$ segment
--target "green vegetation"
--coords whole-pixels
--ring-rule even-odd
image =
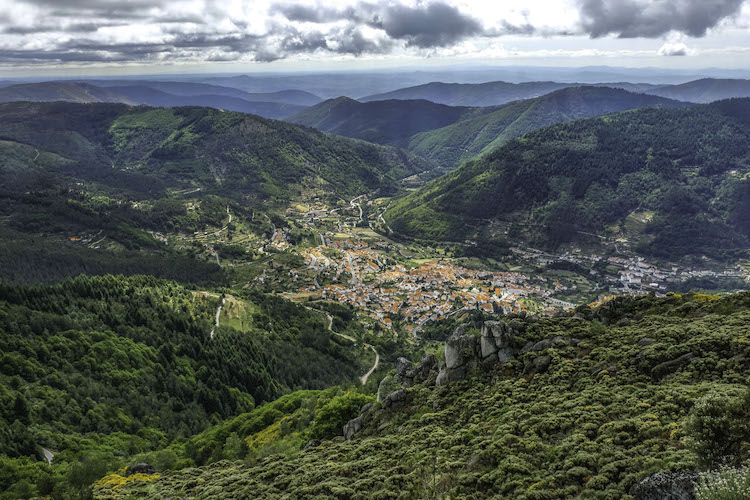
[[[467,380],[440,387],[417,385],[407,390],[407,404],[400,409],[375,405],[362,430],[351,441],[324,440],[320,446],[300,451],[298,447],[263,445],[276,453],[254,455],[245,462],[220,461],[198,469],[177,467],[151,482],[132,482],[117,491],[104,485],[96,489],[96,498],[189,496],[193,497],[234,498],[248,495],[265,498],[449,498],[588,499],[629,498],[628,491],[638,480],[657,471],[694,469],[709,465],[704,459],[738,457],[737,464],[747,466],[750,432],[747,423],[748,374],[750,358],[750,293],[721,298],[703,295],[621,298],[594,310],[582,307],[567,316],[530,322],[511,342],[519,351],[515,358],[488,371],[478,370]],[[264,426],[273,433],[274,417],[245,430],[234,424],[216,442],[226,441],[232,432],[257,443],[257,430]],[[573,343],[550,343],[542,350],[520,350],[523,346],[559,336],[580,341]],[[533,373],[523,367],[543,356],[549,356],[549,368]],[[277,419],[305,407],[302,401],[277,414]],[[712,451],[695,444],[709,438],[714,441]],[[696,426],[697,419],[710,423],[710,428]],[[731,498],[706,494],[703,498]],[[314,418],[320,420],[324,412],[320,409]],[[724,416],[710,421],[710,414]]]
[[[454,107],[423,100],[394,100],[376,101],[364,103],[344,97],[326,101],[306,109],[288,118],[289,122],[316,128],[324,131],[377,143],[404,147],[408,142],[408,138],[417,133],[443,127],[461,120],[491,112],[493,108]]]
[[[297,195],[304,186],[321,182],[340,197],[381,189],[386,193],[395,191],[395,180],[425,169],[424,162],[397,150],[325,134],[293,125],[243,114],[207,108],[132,108],[117,104],[29,103],[8,103],[0,105],[0,136],[6,141],[28,145],[44,153],[53,153],[69,161],[53,173],[133,191],[158,195],[167,187],[200,187],[229,197],[257,199],[276,198],[287,200]]]
[[[607,226],[623,224],[631,212],[649,210],[655,214],[645,230],[646,237],[634,242],[642,253],[670,258],[693,254],[721,257],[734,256],[747,247],[750,234],[750,184],[740,175],[747,170],[747,145],[750,138],[750,100],[737,99],[684,109],[641,109],[553,126],[525,135],[398,200],[386,213],[388,224],[397,233],[436,240],[460,241],[485,231],[488,221],[502,219],[522,223],[527,240],[551,247],[580,238],[580,232],[602,234]]]
[[[454,169],[465,161],[490,152],[519,136],[546,126],[568,121],[602,115],[614,112],[643,107],[684,107],[685,104],[658,97],[631,93],[623,90],[604,87],[570,87],[531,99],[510,103],[491,113],[463,120],[452,125],[418,134],[409,139],[408,149],[414,153],[434,161],[441,168]]]
[[[252,325],[240,331],[224,326],[217,327],[212,340],[209,335],[220,296],[192,292],[180,285],[147,277],[83,276],[54,285],[34,286],[0,285],[0,462],[0,498],[18,498],[20,484],[32,494],[51,494],[56,498],[70,498],[84,493],[90,484],[130,456],[160,449],[177,440],[187,438],[224,419],[253,409],[256,405],[297,389],[317,389],[353,382],[366,366],[347,341],[329,334],[325,317],[277,297],[251,292],[234,292],[237,297],[253,305]],[[27,457],[42,458],[42,446],[56,453],[52,467]],[[321,424],[319,434],[326,435],[326,427]],[[345,322],[341,331],[349,331]]]

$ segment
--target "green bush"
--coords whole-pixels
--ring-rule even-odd
[[[696,496],[697,500],[750,500],[750,468],[741,469],[729,468],[724,468],[714,473],[708,473],[703,475],[696,491]]]

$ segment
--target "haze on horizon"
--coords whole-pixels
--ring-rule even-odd
[[[333,1],[239,0],[0,0],[0,77],[178,73],[361,70],[410,67],[433,68],[449,65],[514,65],[571,67],[597,65],[695,70],[706,67],[750,70],[750,0],[511,0],[499,2],[444,0],[337,0]]]

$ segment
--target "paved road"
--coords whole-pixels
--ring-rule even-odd
[[[364,344],[365,347],[370,349],[375,353],[376,357],[374,364],[369,371],[359,378],[363,386],[365,385],[369,377],[377,368],[379,364],[380,357],[378,352],[373,346],[368,344]],[[328,330],[332,333],[348,340],[356,343],[356,339],[348,335],[339,333],[334,331],[332,327],[333,321],[333,317],[329,313],[316,309],[306,306],[308,310],[320,312],[324,312],[328,320]]]

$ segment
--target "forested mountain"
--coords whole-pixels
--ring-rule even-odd
[[[213,316],[221,298],[218,294],[194,293],[174,283],[147,277],[83,277],[43,286],[0,286],[0,498],[26,497],[25,488],[57,498],[86,498],[85,489],[114,463],[127,456],[158,449],[177,439],[187,438],[224,419],[249,410],[295,389],[317,389],[351,382],[364,368],[350,342],[327,333],[323,315],[273,296],[233,290],[233,299],[252,312],[242,330],[221,326],[211,335]],[[55,453],[53,466],[28,459],[42,456],[43,447]]]
[[[94,497],[103,500],[126,496],[162,498],[345,498],[354,500],[393,497],[396,491],[401,498],[619,498],[654,499],[677,490],[692,499],[692,481],[726,492],[722,497],[704,491],[699,500],[740,498],[748,474],[716,468],[742,466],[750,446],[750,394],[746,379],[750,364],[750,295],[745,293],[723,298],[705,295],[621,298],[593,311],[585,306],[558,318],[488,322],[455,332],[438,354],[464,375],[446,383],[429,355],[415,366],[405,358],[401,363],[402,388],[373,406],[366,406],[347,439],[319,439],[324,421],[339,423],[359,414],[367,398],[344,397],[314,406],[321,393],[296,394],[227,422],[190,441],[183,450],[173,447],[173,458],[153,474],[132,478],[121,471],[102,478],[94,487]],[[505,355],[499,362],[490,345],[495,330],[501,329]],[[194,468],[208,457],[212,465]],[[413,384],[403,377],[416,373]],[[700,477],[695,471],[710,471]]]
[[[509,103],[492,112],[460,121],[446,127],[417,134],[408,141],[407,149],[419,155],[432,160],[439,166],[446,168],[455,168],[462,162],[493,150],[514,138],[545,126],[572,120],[596,116],[614,112],[642,107],[683,107],[682,103],[650,95],[630,93],[624,90],[604,87],[583,87],[565,88],[536,98]]]
[[[0,88],[0,102],[25,101],[44,102],[63,101],[81,103],[114,103],[137,104],[137,101],[131,99],[110,89],[98,87],[87,83],[73,82],[40,82],[42,83],[19,84]]]
[[[167,187],[199,187],[240,199],[290,198],[306,185],[324,186],[331,192],[342,197],[379,189],[393,193],[396,180],[426,168],[426,163],[397,150],[331,135],[281,122],[266,120],[255,116],[204,108],[131,108],[123,105],[52,103],[47,104],[9,103],[0,105],[0,135],[6,147],[22,150],[26,147],[33,156],[16,161],[12,168],[23,175],[40,170],[136,191],[157,193]]]
[[[392,229],[398,233],[432,239],[453,240],[492,235],[488,223],[503,221],[516,238],[522,224],[527,238],[549,246],[581,238],[581,231],[602,235],[622,230],[628,215],[643,210],[651,219],[644,233],[633,243],[644,253],[672,258],[690,254],[730,255],[750,247],[750,183],[747,160],[750,150],[750,99],[736,99],[683,109],[641,109],[553,126],[522,136],[412,193],[395,203],[385,216]]]
[[[652,89],[646,90],[647,93],[664,97],[688,102],[701,103],[708,103],[719,100],[731,98],[739,98],[750,97],[750,80],[736,79],[719,79],[705,78],[678,85],[673,85],[663,86]]]
[[[475,116],[491,112],[490,108],[477,108],[448,106],[423,100],[387,100],[362,103],[344,96],[315,105],[287,118],[290,122],[315,128],[328,132],[381,144],[404,146],[410,136],[423,131],[435,129]]]
[[[115,80],[111,81],[76,82],[45,82],[16,85],[0,88],[0,102],[26,101],[39,102],[63,101],[81,103],[115,102],[133,105],[143,104],[156,107],[202,106],[254,114],[268,118],[281,118],[295,113],[321,101],[318,97],[306,92],[292,90],[269,93],[249,93],[236,89],[199,83],[185,82],[176,82]]]
[[[499,105],[517,100],[535,97],[576,84],[571,84],[552,82],[537,82],[511,83],[498,81],[475,84],[464,84],[435,82],[396,90],[389,92],[362,97],[360,101],[365,102],[395,99],[404,100],[417,100],[421,99],[452,106],[478,106],[482,107]]]
[[[205,94],[189,95],[173,95],[148,86],[124,86],[120,87],[111,87],[107,89],[131,100],[135,103],[158,107],[201,106],[208,107],[230,111],[234,111],[258,115],[266,118],[279,119],[295,113],[305,108],[307,106],[278,102],[250,101],[245,99],[231,96]]]

